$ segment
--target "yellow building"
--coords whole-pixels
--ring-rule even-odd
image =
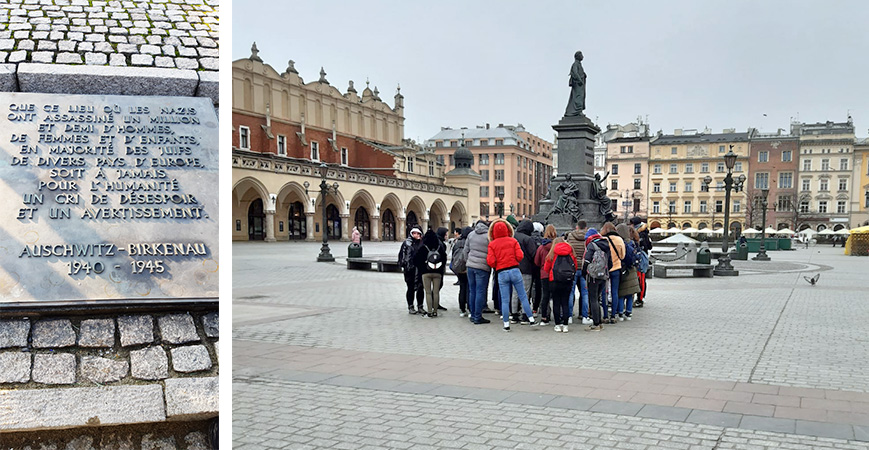
[[[869,225],[869,138],[862,138],[855,141],[854,150],[854,171],[853,178],[855,185],[852,194],[851,227]]]
[[[700,229],[707,228],[717,229],[723,227],[725,194],[724,183],[726,172],[724,156],[731,148],[737,156],[732,177],[748,176],[749,132],[737,133],[732,128],[717,134],[676,129],[673,135],[659,135],[650,142],[649,217],[648,222],[652,228],[659,226],[685,228],[692,227]],[[732,191],[730,213],[731,230],[738,231],[745,227],[746,194]],[[709,190],[704,189],[703,179],[708,176],[712,179]]]

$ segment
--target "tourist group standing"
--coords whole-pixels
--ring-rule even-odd
[[[638,218],[623,224],[604,223],[600,230],[589,228],[584,221],[579,221],[573,230],[559,237],[554,226],[535,223],[526,219],[519,221],[511,216],[489,222],[480,220],[473,226],[455,230],[450,249],[451,258],[447,261],[446,228],[424,233],[415,226],[399,251],[399,261],[404,273],[408,313],[437,318],[438,310],[446,311],[440,304],[440,291],[447,266],[457,275],[459,288],[458,300],[461,317],[467,317],[473,325],[490,323],[483,313],[498,313],[505,331],[511,331],[511,324],[538,326],[554,325],[554,331],[566,333],[576,317],[590,331],[601,331],[604,325],[632,320],[633,307],[642,307],[646,293],[646,275],[651,247],[647,226]],[[493,286],[493,309],[486,308],[490,278]],[[580,305],[578,314],[574,317],[574,304],[578,298]]]

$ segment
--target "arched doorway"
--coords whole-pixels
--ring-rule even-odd
[[[390,209],[386,209],[383,213],[381,218],[383,230],[382,231],[382,241],[396,241],[396,223],[394,215]]]
[[[304,209],[304,205],[300,202],[290,203],[288,216],[289,230],[289,240],[303,240],[307,238],[306,219]]]
[[[414,211],[408,211],[406,218],[406,236],[410,237],[410,231],[414,226],[418,225],[418,220],[416,215]]]
[[[704,222],[700,222],[698,225],[698,229],[703,230],[701,229],[705,229],[709,226]]]
[[[742,230],[742,226],[740,222],[732,222],[730,226],[730,232],[734,235],[736,235],[741,234]]]
[[[262,199],[258,198],[252,202],[248,210],[248,239],[252,241],[259,240],[264,240],[265,238],[264,222],[265,218]]]
[[[329,239],[340,239],[342,230],[341,229],[341,221],[339,212],[336,206],[332,204],[329,204],[326,210],[327,214],[327,235]]]
[[[436,231],[437,229],[438,228],[442,226],[441,218],[439,214],[438,213],[434,211],[430,211],[429,214],[429,226],[431,229]]]
[[[354,220],[354,226],[356,226],[361,235],[363,240],[370,240],[370,221],[369,216],[367,210],[361,206],[357,208]]]

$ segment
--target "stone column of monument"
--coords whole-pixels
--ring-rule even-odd
[[[374,242],[380,242],[380,215],[376,215],[371,217],[370,234],[370,240]]]
[[[349,224],[349,214],[340,214],[341,224],[341,230],[342,228],[341,237],[340,241],[349,241],[349,230],[348,232]]]
[[[305,212],[306,220],[306,241],[315,241],[314,230],[314,218],[315,212]]]

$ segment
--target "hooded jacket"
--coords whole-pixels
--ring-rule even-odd
[[[419,247],[414,256],[414,263],[420,274],[437,273],[443,275],[447,264],[446,249],[445,245],[433,230],[428,230],[422,238],[422,245]],[[431,269],[426,262],[429,251],[436,249],[441,255],[441,259],[443,263],[439,269]]]
[[[586,250],[583,258],[584,262],[582,265],[582,276],[587,278],[588,274],[587,268],[592,259],[596,251],[603,251],[608,261],[607,265],[611,268],[612,262],[610,248],[608,240],[596,233],[594,233],[588,237],[585,241]],[[601,250],[597,250],[599,246]],[[596,245],[589,245],[593,243]]]
[[[414,257],[421,244],[421,240],[415,240],[410,236],[408,236],[401,246],[398,257],[398,261],[402,268],[403,272],[407,272],[415,269],[415,264],[413,263]],[[404,265],[405,257],[410,261],[410,265]]]
[[[638,232],[640,239],[640,248],[647,253],[652,249],[652,244],[651,240],[649,236],[649,230],[647,224],[641,222],[635,225],[635,227]]]
[[[583,256],[585,252],[585,236],[586,230],[582,229],[580,230],[574,230],[568,233],[566,238],[566,242],[573,248],[574,254],[577,260],[582,264],[583,260]]]
[[[544,268],[546,258],[552,246],[552,240],[545,238],[543,238],[540,246],[535,254],[535,263],[540,269],[540,278],[542,279],[547,278],[547,274]]]
[[[577,260],[573,252],[573,247],[565,242],[559,242],[557,245],[556,243],[554,251],[555,257],[551,260],[545,258],[545,263],[543,271],[546,273],[546,278],[553,282],[553,275],[552,271],[554,264],[554,258],[560,256],[568,256],[573,260],[575,268],[577,265]]]
[[[487,263],[497,271],[500,271],[518,267],[520,262],[524,256],[519,243],[513,236],[513,230],[511,225],[507,221],[500,219],[496,219],[489,228],[489,235],[490,241],[488,245],[487,258]]]
[[[452,250],[451,257],[451,261],[455,261],[457,256],[460,252],[465,253],[464,248],[466,245],[468,236],[473,230],[470,226],[462,228],[460,236],[453,245]],[[465,254],[466,261],[467,261],[467,255]]]
[[[522,274],[532,274],[539,269],[539,266],[535,265],[534,260],[538,245],[531,236],[533,229],[533,224],[530,220],[524,219],[519,224],[515,231],[514,238],[518,241],[524,255],[519,264],[519,269]]]
[[[490,268],[486,261],[488,248],[488,232],[489,228],[484,222],[478,222],[468,236],[463,249],[465,253],[468,268],[473,268],[489,272]]]

